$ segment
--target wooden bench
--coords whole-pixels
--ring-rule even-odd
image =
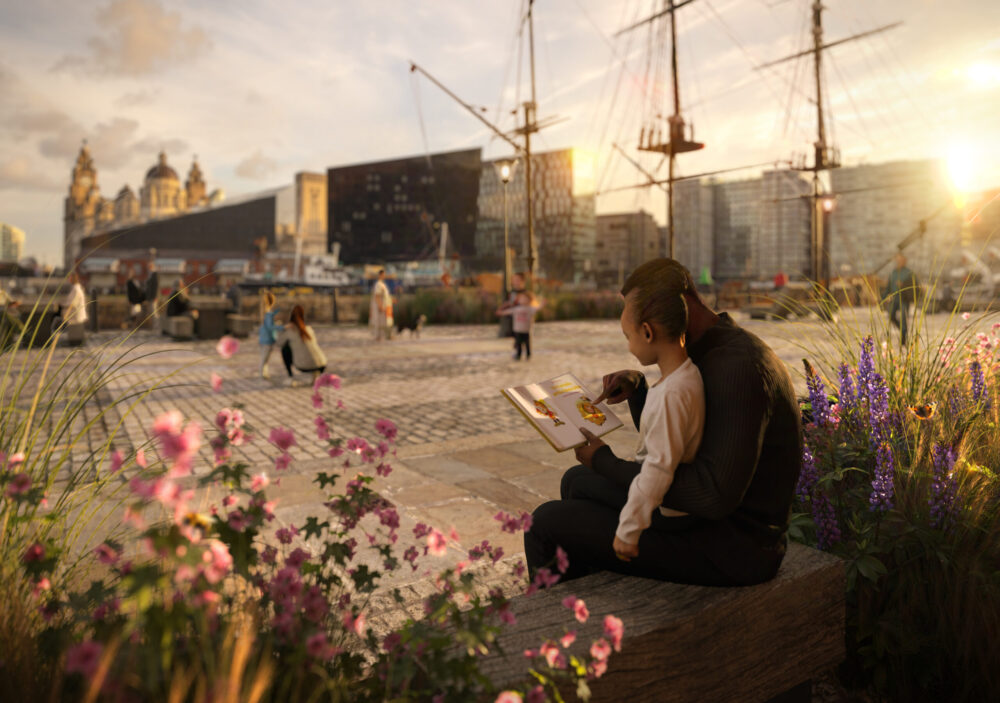
[[[194,321],[189,317],[185,315],[180,315],[163,318],[164,332],[176,340],[187,340],[193,338],[194,334]]]
[[[511,601],[518,622],[505,630],[499,641],[508,657],[491,656],[484,663],[484,672],[501,687],[525,681],[528,662],[521,653],[528,648],[537,649],[546,638],[558,638],[566,627],[577,630],[577,641],[569,651],[582,654],[602,633],[603,616],[611,613],[623,620],[624,630],[621,652],[612,654],[606,675],[590,683],[594,701],[744,703],[810,701],[812,679],[842,662],[845,654],[845,569],[842,560],[797,544],[791,544],[777,576],[770,582],[752,587],[718,588],[673,584],[603,572]],[[577,623],[561,602],[569,594],[584,599],[591,614],[586,624]],[[575,700],[575,695],[567,691],[566,700]]]
[[[255,319],[251,316],[235,314],[227,314],[226,319],[227,333],[237,337],[247,337],[252,331],[255,325]]]

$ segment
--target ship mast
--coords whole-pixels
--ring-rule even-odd
[[[899,26],[900,22],[894,23],[825,44],[823,38],[822,12],[825,8],[820,0],[812,0],[812,23],[813,45],[810,49],[758,66],[758,70],[779,64],[811,54],[813,61],[817,116],[817,138],[814,144],[813,162],[809,166],[803,156],[793,168],[799,171],[812,173],[811,193],[808,197],[810,205],[810,276],[814,282],[823,287],[828,287],[830,280],[830,263],[829,216],[835,204],[835,194],[825,192],[820,174],[840,167],[840,154],[837,148],[827,143],[826,127],[823,94],[822,54],[824,50]]]
[[[695,0],[664,0],[664,9],[657,13],[618,32],[616,37],[650,23],[669,14],[671,39],[671,66],[673,111],[668,120],[668,139],[665,143],[660,140],[661,132],[655,123],[641,129],[638,149],[642,151],[657,152],[665,155],[668,159],[667,198],[667,238],[666,255],[673,259],[675,254],[674,206],[675,158],[677,154],[703,149],[705,145],[693,140],[693,127],[690,140],[685,135],[685,122],[681,114],[677,52],[676,11]]]

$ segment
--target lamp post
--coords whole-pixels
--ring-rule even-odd
[[[500,178],[503,184],[504,204],[504,228],[503,251],[504,264],[503,275],[503,288],[506,300],[509,296],[511,289],[511,266],[509,244],[508,199],[508,185],[512,178],[517,161],[513,161],[503,160],[495,163]]]

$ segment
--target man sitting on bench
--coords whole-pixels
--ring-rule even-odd
[[[534,511],[532,526],[523,539],[530,572],[555,563],[558,546],[565,550],[569,563],[564,580],[604,570],[675,582],[719,586],[751,585],[773,579],[785,553],[789,508],[802,463],[801,421],[790,376],[783,363],[763,341],[736,325],[726,313],[717,315],[704,305],[687,270],[673,259],[664,259],[661,274],[688,306],[687,353],[700,372],[704,383],[705,419],[701,444],[691,462],[679,464],[660,508],[688,514],[681,530],[645,529],[631,553],[624,553],[616,539],[620,510],[610,506],[625,504],[631,484],[639,474],[643,464],[618,458],[602,440],[592,437],[575,452],[581,464],[566,471],[561,482],[561,499],[543,504]],[[626,400],[637,428],[649,388],[641,371],[627,370],[605,375],[601,399],[615,404]]]

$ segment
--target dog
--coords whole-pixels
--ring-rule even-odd
[[[400,321],[395,324],[396,334],[398,336],[405,330],[409,330],[411,337],[416,336],[418,339],[420,336],[420,332],[427,319],[426,315],[422,314],[413,322],[406,322]]]

